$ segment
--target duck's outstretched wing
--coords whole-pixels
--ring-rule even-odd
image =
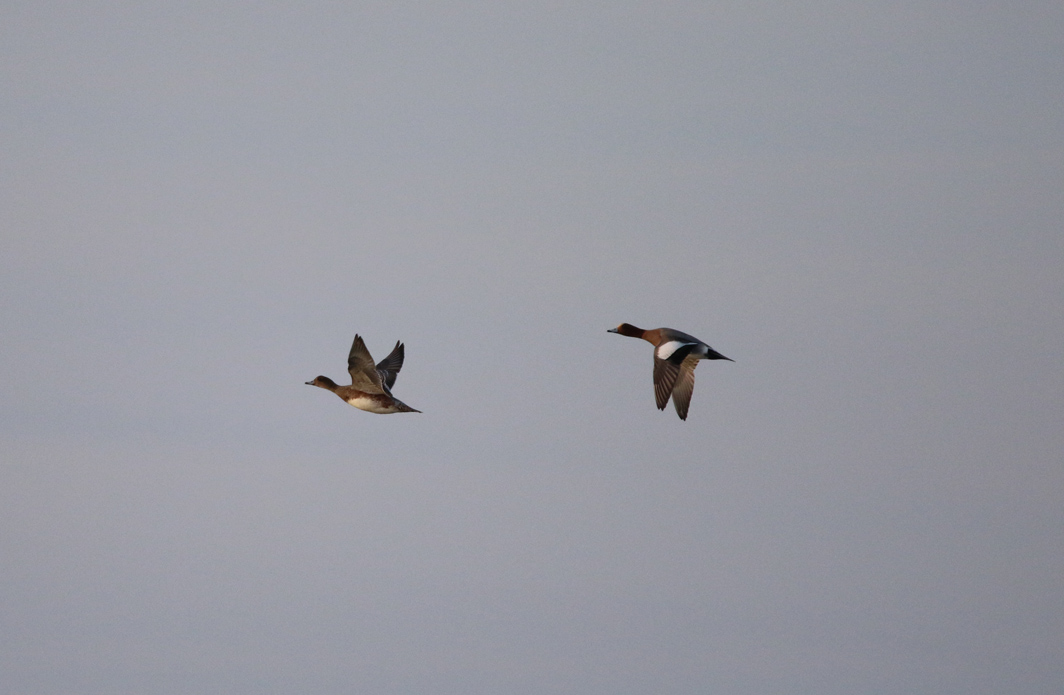
[[[680,370],[678,365],[666,360],[655,357],[654,362],[653,378],[656,403],[659,410],[663,410],[667,404],[672,393]]]
[[[402,366],[404,361],[405,351],[405,347],[401,342],[397,341],[396,345],[390,354],[376,365],[376,370],[379,376],[386,388],[391,389]]]
[[[695,370],[700,359],[698,356],[689,356],[681,363],[672,393],[673,404],[681,420],[686,420],[695,382]]]
[[[352,381],[352,386],[361,391],[372,394],[387,393],[384,383],[373,362],[372,358],[361,337],[356,334],[349,354],[348,365]]]
[[[685,362],[697,343],[680,343],[675,344],[666,344],[666,346],[660,346],[655,350],[653,378],[657,406],[659,410],[663,410],[668,402],[681,371],[681,367]]]

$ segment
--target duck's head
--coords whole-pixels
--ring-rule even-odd
[[[332,391],[338,388],[337,384],[328,377],[319,375],[311,381],[305,382],[308,385],[312,385]]]
[[[645,332],[644,330],[627,323],[623,323],[616,327],[617,328],[610,329],[606,332],[614,333],[630,337],[642,337]]]

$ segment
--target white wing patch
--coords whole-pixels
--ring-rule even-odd
[[[687,345],[693,345],[694,343],[673,340],[662,344],[656,348],[656,356],[660,359],[667,360],[680,348]]]

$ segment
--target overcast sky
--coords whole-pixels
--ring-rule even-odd
[[[1064,682],[1064,6],[1059,2],[743,2],[287,3],[4,2],[0,17],[0,682],[19,694],[386,694],[1061,695]],[[688,421],[654,408],[649,344],[605,332],[621,322],[683,329],[737,361],[701,363]],[[304,382],[322,373],[341,382],[356,331],[378,360],[403,339],[407,357],[394,394],[424,414],[367,414]]]

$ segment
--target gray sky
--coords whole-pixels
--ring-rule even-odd
[[[1064,691],[1064,13],[1061,3],[743,2],[711,3],[6,3],[0,11],[0,646],[0,681],[17,693],[815,694],[1057,694]],[[650,345],[604,332],[620,322],[684,329],[737,361],[703,363],[687,422],[653,408]],[[425,414],[376,417],[302,383],[321,373],[339,380],[356,331],[379,360],[399,338],[408,348],[395,395]]]

